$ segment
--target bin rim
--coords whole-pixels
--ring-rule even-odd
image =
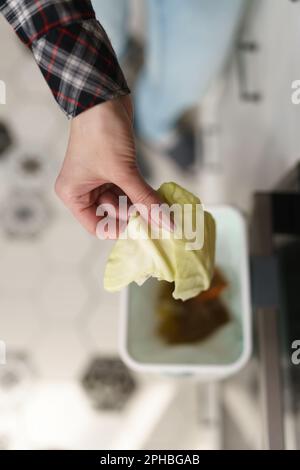
[[[168,364],[164,363],[158,364],[139,362],[130,355],[127,345],[128,333],[128,306],[130,285],[121,291],[120,304],[119,341],[119,351],[122,359],[126,365],[137,372],[162,374],[171,375],[194,375],[201,379],[201,377],[211,379],[224,379],[234,374],[243,368],[250,358],[252,351],[252,320],[251,313],[250,290],[249,260],[247,255],[248,251],[248,242],[247,227],[245,217],[239,209],[231,205],[211,205],[205,207],[208,211],[212,210],[224,209],[232,211],[239,217],[243,227],[242,251],[246,254],[241,260],[241,269],[242,283],[244,290],[241,300],[244,319],[243,326],[243,351],[236,361],[228,364],[219,365],[209,364],[205,365],[189,364]]]

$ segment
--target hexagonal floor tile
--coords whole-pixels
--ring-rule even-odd
[[[82,384],[95,409],[99,410],[114,411],[120,411],[124,408],[130,397],[136,388],[136,383],[131,373],[121,360],[115,357],[97,357],[92,359],[82,377]]]
[[[68,268],[63,271],[58,268],[50,270],[48,278],[41,288],[41,297],[40,297],[42,312],[46,315],[55,319],[75,319],[80,313],[87,300],[87,292],[76,272],[72,272],[72,268]]]
[[[11,85],[17,93],[28,98],[33,102],[37,101],[38,102],[42,101],[43,103],[47,104],[50,108],[53,107],[53,114],[58,111],[54,101],[49,91],[47,84],[36,63],[33,59],[29,50],[29,54],[24,57],[24,53],[22,59],[22,66],[18,66],[18,72],[16,76],[12,76],[11,81]]]
[[[39,101],[37,96],[37,102],[27,101],[23,99],[18,101],[22,104],[15,103],[7,109],[9,121],[16,134],[17,139],[22,142],[22,146],[24,149],[28,145],[31,147],[44,148],[44,155],[50,157],[51,153],[51,145],[55,137],[55,115],[47,104]],[[33,125],[33,123],[38,123],[37,125]]]
[[[120,428],[121,421],[122,417],[112,413],[104,413],[100,414],[96,412],[91,408],[84,391],[78,382],[70,380],[71,381],[53,382],[44,381],[40,383],[26,405],[23,422],[24,426],[23,431],[28,439],[34,443],[34,449],[107,449],[111,448],[114,439]]]
[[[31,241],[23,241],[16,240],[9,242],[2,241],[1,246],[0,281],[0,294],[3,298],[8,295],[16,296],[16,293],[28,293],[28,295],[36,295],[45,281],[45,275],[49,271],[45,261],[40,255],[39,244],[37,240]]]
[[[94,238],[93,242],[90,247],[89,251],[84,258],[80,266],[81,275],[91,295],[94,295],[98,301],[99,293],[102,297],[102,292],[105,292],[103,286],[103,282],[106,262],[110,252],[115,242],[112,240],[107,240],[105,241]]]
[[[28,350],[32,349],[33,338],[38,330],[40,318],[38,309],[33,300],[26,294],[20,295],[20,291],[18,297],[4,296],[0,296],[0,339],[5,342],[8,352],[12,348],[16,349],[16,348]]]
[[[5,234],[10,238],[17,238],[19,239],[38,236],[44,230],[51,218],[51,213],[48,205],[42,194],[34,192],[30,190],[18,189],[19,190],[10,191],[1,205],[0,220],[0,227]]]
[[[6,410],[11,409],[18,405],[24,403],[33,385],[33,382],[35,378],[35,371],[30,357],[24,350],[14,350],[7,353],[7,361],[5,367],[0,367],[0,408]]]
[[[15,68],[19,68],[21,63],[25,61],[29,56],[30,58],[30,53],[24,54],[24,51],[27,51],[26,47],[19,41],[10,25],[1,14],[0,19],[0,53],[1,57],[6,59],[1,61],[1,74],[4,72],[9,72],[12,77],[14,76],[14,72]],[[9,53],[6,52],[9,47]]]
[[[82,327],[82,334],[86,332],[89,344],[93,347],[94,351],[105,353],[117,353],[118,349],[118,330],[119,322],[120,300],[120,296],[118,293],[112,294],[106,292],[102,289],[98,296],[93,298],[94,301],[91,308],[83,318],[81,318]]]
[[[24,147],[21,152],[18,148],[13,152],[9,152],[9,159],[7,167],[8,177],[9,181],[13,182],[13,187],[23,189],[27,191],[34,192],[40,191],[41,193],[46,195],[46,191],[54,186],[54,178],[52,172],[52,164],[51,159],[46,157],[42,148],[38,149],[36,145],[30,147],[28,146]]]
[[[63,320],[51,324],[44,321],[40,329],[34,345],[35,354],[34,356],[36,368],[42,377],[53,380],[65,380],[77,378],[85,363],[88,359],[89,353],[83,345],[73,324]]]
[[[56,219],[54,224],[48,229],[42,242],[42,245],[44,256],[50,264],[56,267],[63,265],[69,265],[71,270],[79,264],[89,250],[93,238],[83,229],[73,217],[73,216],[66,211],[62,214],[59,214]]]

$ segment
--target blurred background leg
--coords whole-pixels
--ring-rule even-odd
[[[245,0],[229,0],[222,2],[215,0],[166,0],[162,2],[158,0],[147,0],[148,26],[148,43],[146,49],[146,63],[137,86],[136,95],[136,113],[139,135],[148,140],[156,142],[162,140],[172,131],[183,114],[188,110],[198,104],[213,80],[221,69],[232,47],[233,43],[245,5]],[[184,145],[179,149],[184,152]]]

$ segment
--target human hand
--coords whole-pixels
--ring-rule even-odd
[[[133,119],[133,111],[130,96],[125,96],[96,106],[82,113],[72,120],[68,147],[63,165],[56,182],[55,189],[58,196],[70,210],[76,218],[91,234],[95,235],[97,224],[101,218],[96,215],[96,208],[102,204],[112,204],[116,209],[117,218],[124,217],[118,211],[118,197],[125,194],[133,204],[143,203],[151,215],[151,204],[160,204],[161,202],[153,189],[144,180],[137,169],[135,147],[132,123]]]

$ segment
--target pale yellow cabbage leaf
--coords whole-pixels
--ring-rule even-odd
[[[214,270],[215,246],[215,222],[210,213],[204,211],[204,243],[201,249],[190,251],[186,249],[186,239],[175,239],[173,235],[168,239],[152,239],[140,235],[136,240],[137,234],[147,234],[147,226],[139,215],[132,215],[125,231],[126,239],[117,240],[111,252],[106,265],[104,277],[104,288],[111,292],[117,291],[134,281],[141,286],[147,278],[151,277],[175,283],[175,288],[172,295],[176,299],[186,300],[209,288]],[[175,203],[182,205],[187,204],[192,205],[191,217],[195,217],[196,204],[200,204],[199,198],[173,182],[165,183],[159,188],[158,193],[162,199],[170,206]]]

